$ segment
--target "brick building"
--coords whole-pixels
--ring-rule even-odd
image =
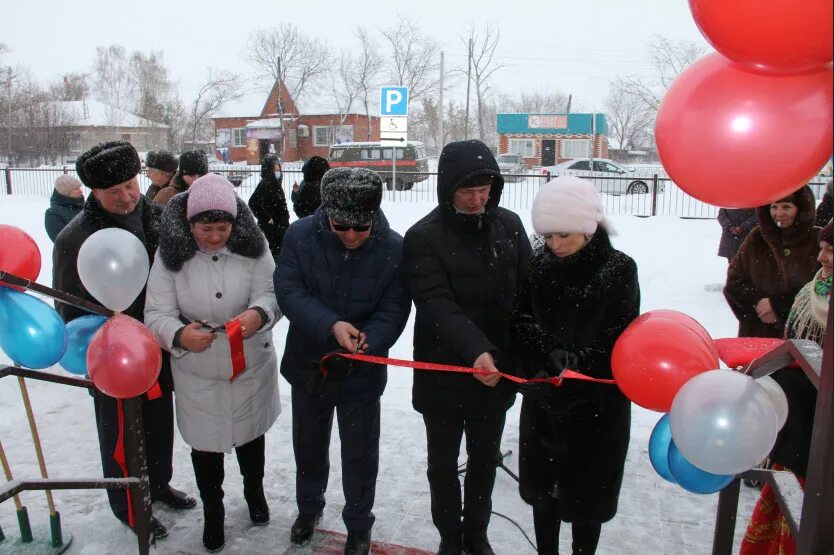
[[[593,140],[594,158],[608,158],[608,124],[604,114],[573,113],[569,114],[532,114],[510,113],[497,115],[497,130],[499,138],[498,150],[499,154],[509,153],[520,154],[529,166],[550,166],[572,158],[591,157],[591,145]]]
[[[265,154],[280,152],[283,146],[283,160],[288,161],[304,160],[314,155],[327,157],[331,144],[355,141],[379,141],[379,116],[367,117],[363,114],[350,113],[343,116],[337,112],[318,109],[307,110],[292,99],[287,90],[276,81],[261,110],[259,115],[224,117],[213,118],[218,159],[234,162],[245,162],[250,165],[259,164]],[[283,126],[279,112],[279,94],[284,109]]]

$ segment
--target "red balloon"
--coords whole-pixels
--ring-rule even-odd
[[[663,412],[668,412],[678,391],[689,379],[702,372],[719,368],[719,359],[697,333],[685,325],[664,318],[647,318],[640,321],[636,320],[624,331],[615,344],[612,355],[612,369],[614,380],[625,396],[635,403],[647,409]]]
[[[131,398],[146,393],[157,380],[162,365],[162,354],[158,343],[148,328],[133,318],[122,314],[116,314],[105,323],[93,336],[89,345],[86,357],[87,366],[90,377],[99,390],[112,397],[123,399]]]
[[[10,225],[0,224],[0,271],[5,271],[34,282],[37,278],[41,268],[41,257],[39,249],[34,239],[22,230]],[[25,289],[18,287],[8,286],[20,291]],[[0,286],[5,286],[0,282]]]
[[[770,76],[746,72],[719,54],[711,54],[692,65],[677,78],[666,94],[657,115],[655,131],[659,156],[672,181],[693,197],[716,206],[742,208],[757,207],[788,195],[807,183],[827,161],[831,154],[834,119],[831,66],[813,73],[789,76]]]
[[[696,333],[705,343],[710,350],[712,351],[716,358],[720,358],[719,351],[715,342],[707,330],[696,320],[690,316],[679,311],[668,309],[657,309],[644,313],[638,317],[634,322],[652,319],[664,319],[674,321],[685,326]]]
[[[834,5],[831,0],[689,0],[690,10],[699,29],[712,46],[728,58],[750,69],[775,73],[796,73],[820,68],[834,59]]]

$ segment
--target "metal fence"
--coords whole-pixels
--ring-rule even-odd
[[[626,175],[606,176],[580,176],[594,183],[602,198],[606,213],[617,215],[654,216],[658,215],[708,219],[715,218],[718,208],[700,201],[688,195],[663,174],[650,174],[630,173]],[[61,174],[75,175],[75,168],[69,166],[62,168],[5,168],[0,171],[0,196],[11,195],[25,195],[48,196],[52,194],[55,179]],[[514,175],[505,175],[505,185],[502,195],[501,206],[519,212],[530,210],[539,187],[549,179],[548,175],[529,173]],[[409,203],[437,202],[437,173],[420,173],[398,172],[397,177],[407,183],[414,182],[412,187],[407,190],[385,190],[384,197],[388,202]],[[250,196],[260,179],[260,167],[226,166],[212,167],[211,171],[226,177],[235,184],[239,195],[245,199]],[[296,169],[285,169],[283,183],[288,200],[294,183],[301,183],[302,173]],[[820,176],[809,183],[817,199],[822,198],[828,178]],[[142,189],[146,190],[150,183],[143,171],[139,176]]]

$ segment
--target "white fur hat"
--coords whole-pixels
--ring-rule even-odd
[[[540,235],[555,233],[575,233],[594,234],[599,224],[611,231],[606,221],[603,207],[599,195],[591,182],[574,176],[560,176],[550,181],[541,187],[535,198],[532,210],[532,221],[535,232]]]

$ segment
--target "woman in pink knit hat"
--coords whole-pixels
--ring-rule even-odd
[[[519,295],[519,305],[513,316],[513,332],[529,378],[560,376],[567,368],[597,378],[612,379],[611,354],[616,339],[639,314],[640,292],[635,261],[610,245],[611,228],[606,220],[599,196],[591,182],[567,175],[545,184],[536,195],[532,211],[533,228],[545,241],[533,250],[528,276]],[[520,424],[520,494],[532,506],[538,553],[552,555],[558,552],[560,523],[572,523],[573,553],[594,554],[603,523],[615,517],[630,433],[630,401],[613,385],[566,379],[559,388],[547,383],[523,384],[520,389],[523,396]]]
[[[208,174],[197,179],[188,190],[171,198],[160,222],[160,244],[148,281],[144,320],[163,348],[171,353],[175,388],[177,423],[183,439],[192,447],[192,461],[204,511],[203,545],[209,552],[221,550],[225,543],[223,498],[224,454],[235,449],[244,485],[243,490],[253,525],[267,525],[270,517],[263,487],[265,456],[264,436],[280,413],[277,377],[277,360],[271,329],[280,317],[273,286],[274,260],[247,204],[237,197],[230,182],[219,175]]]

